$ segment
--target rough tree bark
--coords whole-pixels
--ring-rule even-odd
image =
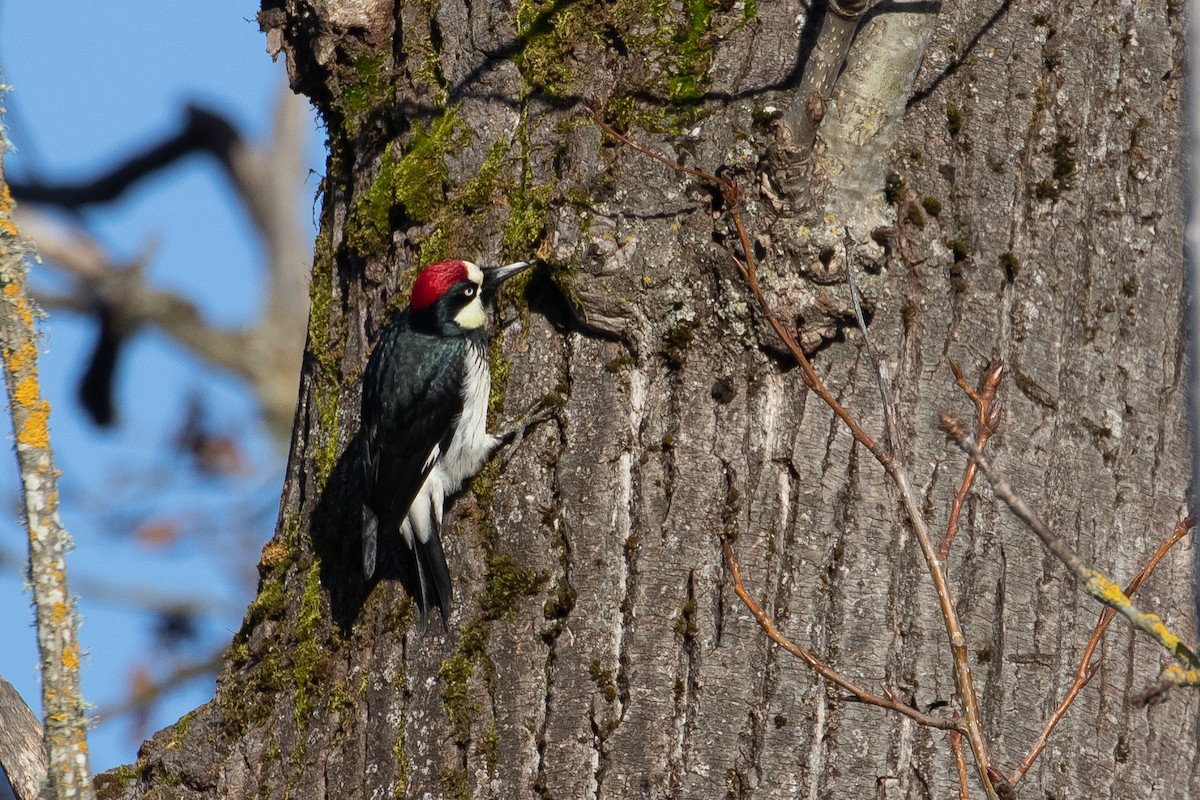
[[[874,372],[852,323],[839,237],[849,221],[875,342],[890,356],[908,460],[931,526],[943,528],[965,461],[937,429],[937,411],[972,412],[947,367],[952,358],[972,377],[996,357],[1005,363],[1002,429],[987,447],[1017,488],[1084,556],[1122,581],[1132,575],[1183,515],[1188,474],[1182,373],[1178,100],[1182,25],[1179,6],[976,3],[880,4],[867,14],[841,83],[821,112],[808,184],[772,182],[772,108],[787,108],[822,13],[799,2],[424,2],[268,0],[260,17],[271,48],[286,53],[294,86],[319,104],[331,146],[313,274],[309,340],[278,532],[262,553],[260,593],[235,640],[214,700],[150,741],[134,766],[102,776],[103,797],[952,797],[959,789],[947,734],[845,699],[768,641],[732,592],[719,537],[732,535],[751,589],[786,632],[865,686],[886,685],[924,711],[954,703],[955,679],[927,570],[883,473],[777,352],[725,248],[734,238],[718,192],[605,139],[581,106],[680,162],[736,177],[769,296],[798,330],[821,375],[873,433],[883,426]],[[449,512],[447,551],[457,582],[451,630],[421,634],[397,581],[362,587],[357,568],[357,380],[385,313],[401,305],[417,265],[448,255],[493,262],[537,253],[549,265],[501,303],[507,325],[493,347],[497,421],[509,420],[547,393],[563,400],[561,422],[537,430],[504,472],[489,467]],[[948,564],[996,764],[1005,772],[1017,764],[1071,679],[1099,610],[984,487],[971,498]],[[1183,690],[1147,710],[1125,701],[1154,680],[1166,657],[1118,621],[1101,647],[1105,663],[1018,790],[1027,797],[1185,797],[1197,789],[1195,697]],[[868,168],[892,113],[862,93],[890,24],[916,52],[888,53],[888,64],[920,63],[883,170]],[[1175,551],[1138,595],[1178,629],[1190,630],[1187,558]],[[830,164],[862,154],[852,186]],[[893,72],[892,96],[913,77]]]

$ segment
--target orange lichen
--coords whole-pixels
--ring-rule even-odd
[[[7,348],[4,351],[4,357],[9,373],[15,376],[27,371],[36,370],[37,349],[31,340],[26,340],[15,351]]]
[[[18,231],[11,219],[14,204],[8,184],[5,182],[0,183],[0,216],[0,227],[5,233],[14,238],[20,237]]]
[[[79,655],[77,643],[71,642],[64,650],[62,661],[67,668],[73,670],[78,670],[79,666]]]
[[[48,422],[49,418],[50,406],[48,401],[43,400],[29,409],[22,425],[16,437],[18,446],[47,450],[49,446]]]
[[[39,398],[40,389],[39,388],[37,374],[33,372],[27,372],[25,376],[19,380],[13,390],[13,402],[18,405],[24,407],[30,407],[34,405]]]

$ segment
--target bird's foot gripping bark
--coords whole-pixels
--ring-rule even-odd
[[[529,431],[541,423],[558,418],[559,411],[564,401],[559,395],[548,395],[534,403],[526,413],[507,429],[495,435],[501,444],[497,458],[500,470],[504,470]]]

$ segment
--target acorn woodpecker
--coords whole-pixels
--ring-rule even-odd
[[[432,605],[440,608],[444,625],[450,612],[451,580],[439,535],[444,501],[480,470],[502,440],[486,430],[491,377],[488,364],[485,301],[490,301],[501,283],[530,266],[524,262],[486,269],[466,261],[450,260],[425,267],[412,287],[409,307],[387,325],[369,359],[363,377],[360,425],[364,474],[362,557],[364,577],[370,579],[375,570],[378,537],[398,530],[412,554],[417,580],[416,599],[424,625]]]

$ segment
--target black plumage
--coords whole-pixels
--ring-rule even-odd
[[[366,577],[373,575],[378,532],[390,535],[398,530],[435,462],[435,451],[445,453],[455,430],[453,423],[463,409],[462,385],[466,351],[472,337],[481,340],[477,346],[487,346],[482,329],[448,336],[414,326],[411,312],[406,310],[386,328],[364,372],[361,420],[372,420],[363,429],[363,460],[365,476],[363,566]],[[422,597],[417,597],[423,617],[434,604],[441,609],[444,620],[449,612],[451,582],[436,524],[427,543],[414,536],[412,543]]]
[[[484,299],[493,297],[500,282],[528,267],[524,262],[485,270],[467,261],[444,261],[425,268],[412,287],[410,307],[385,328],[364,370],[361,413],[363,481],[362,569],[368,580],[374,574],[381,537],[402,539],[412,554],[410,574],[415,573],[415,585],[409,584],[425,625],[430,608],[438,606],[447,625],[451,598],[451,580],[439,533],[444,502],[476,474],[502,441],[487,431],[488,398],[490,391]]]

